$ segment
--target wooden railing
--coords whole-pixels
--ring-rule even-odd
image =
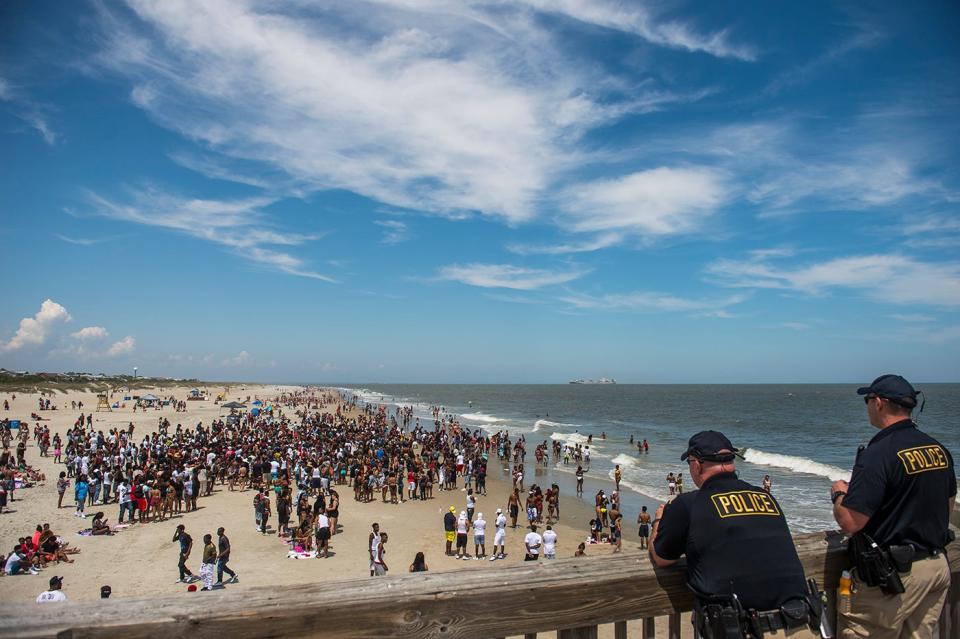
[[[159,597],[115,599],[41,606],[7,604],[0,607],[0,637],[118,638],[123,639],[176,637],[230,639],[270,637],[404,638],[494,638],[556,631],[560,639],[596,638],[599,624],[612,624],[615,639],[627,637],[627,620],[640,620],[640,634],[645,638],[654,636],[654,618],[668,616],[667,633],[671,639],[680,638],[680,613],[691,610],[692,602],[682,566],[655,570],[646,557],[633,554],[544,561],[491,570],[419,573],[373,579],[327,580],[299,586],[255,587],[241,592],[202,592]],[[832,593],[847,559],[838,533],[814,533],[795,536],[795,543],[806,574]],[[941,638],[960,636],[960,541],[947,548],[953,582],[941,622]]]

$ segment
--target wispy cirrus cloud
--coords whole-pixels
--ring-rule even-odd
[[[439,271],[436,279],[461,282],[468,285],[485,288],[502,288],[520,290],[532,290],[565,283],[582,277],[586,272],[582,270],[550,271],[546,269],[530,268],[504,264],[491,264],[471,263],[473,264],[443,266]]]
[[[20,119],[39,134],[46,144],[52,146],[56,145],[59,139],[59,135],[49,123],[48,114],[51,108],[32,99],[22,87],[16,86],[6,79],[0,76],[0,100],[12,104],[14,112]]]
[[[390,205],[456,217],[479,212],[514,224],[535,218],[541,198],[566,169],[576,166],[583,151],[575,144],[585,132],[631,114],[659,110],[672,103],[702,99],[710,90],[675,91],[647,77],[637,81],[613,76],[570,53],[562,37],[544,24],[543,14],[561,14],[582,22],[634,33],[654,44],[725,57],[752,59],[752,49],[731,43],[725,31],[702,34],[680,20],[661,21],[644,7],[625,8],[606,2],[527,3],[378,0],[326,6],[322,12],[301,3],[262,5],[256,3],[215,0],[201,5],[183,0],[130,0],[131,14],[109,5],[99,5],[105,45],[98,63],[132,82],[131,100],[161,124],[204,146],[205,153],[175,153],[174,160],[214,178],[263,185],[253,170],[236,170],[235,162],[258,163],[273,173],[268,186],[307,192],[342,188]]]
[[[619,244],[624,239],[621,233],[604,233],[586,241],[560,243],[556,244],[533,244],[511,243],[506,246],[506,250],[519,255],[560,255],[593,252]]]
[[[89,238],[71,237],[60,234],[54,234],[58,239],[71,244],[82,246],[91,246],[106,241],[104,238]]]
[[[664,236],[694,231],[725,202],[727,188],[722,174],[714,169],[703,167],[659,167],[611,179],[599,179],[569,186],[562,195],[560,206],[563,212],[560,223],[577,232],[621,231],[646,236]]]
[[[336,279],[312,270],[304,260],[272,246],[298,246],[317,239],[322,235],[287,232],[267,228],[269,222],[262,209],[275,202],[274,197],[262,196],[231,200],[214,200],[182,197],[153,189],[133,191],[130,203],[119,203],[91,192],[88,197],[95,214],[119,220],[176,231],[226,247],[248,261],[288,274],[331,282]]]
[[[869,297],[882,302],[901,305],[925,304],[947,308],[960,307],[960,262],[923,262],[900,254],[876,254],[835,258],[817,263],[788,266],[765,259],[754,258],[743,260],[719,259],[706,266],[707,277],[727,287],[784,290],[814,295],[824,294],[837,289],[859,290]]]
[[[379,220],[374,223],[385,229],[381,238],[381,243],[390,245],[404,242],[408,240],[410,236],[407,224],[404,222],[393,220]]]
[[[634,292],[594,295],[576,293],[562,296],[558,299],[563,303],[578,309],[584,309],[612,311],[661,312],[681,312],[728,319],[732,315],[727,309],[749,300],[750,294],[739,294],[720,297],[683,297],[668,293],[649,291],[632,291]]]
[[[690,24],[679,21],[658,21],[648,7],[639,3],[625,3],[602,0],[523,0],[524,3],[540,11],[561,14],[576,20],[603,27],[636,35],[653,44],[695,52],[702,52],[718,57],[754,61],[758,55],[757,48],[746,43],[733,43],[727,29],[706,34],[697,32]]]
[[[880,43],[884,39],[884,35],[878,30],[867,25],[864,25],[839,42],[829,47],[820,54],[798,66],[788,70],[776,76],[763,90],[764,95],[776,95],[783,91],[809,82],[825,69],[836,64],[841,59],[856,51],[872,48]]]

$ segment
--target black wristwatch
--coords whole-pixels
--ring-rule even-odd
[[[831,496],[831,501],[834,505],[835,504],[838,498],[847,494],[845,491],[835,491]]]

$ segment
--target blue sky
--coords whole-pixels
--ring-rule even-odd
[[[623,382],[859,382],[889,371],[927,382],[960,380],[960,11],[956,3],[712,3],[593,0],[375,0],[364,2],[149,1],[70,3],[16,0],[0,5],[0,228],[5,302],[0,313],[0,366],[33,370],[141,371],[145,374],[278,381],[562,382],[574,377],[612,376]]]

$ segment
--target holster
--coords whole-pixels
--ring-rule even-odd
[[[861,581],[870,587],[879,587],[884,594],[893,595],[905,593],[905,589],[898,570],[888,551],[881,548],[865,533],[859,532],[851,538],[848,545],[851,560]]]
[[[743,639],[744,635],[742,631],[740,613],[731,605],[713,603],[707,604],[698,601],[694,608],[695,627],[702,639]]]

